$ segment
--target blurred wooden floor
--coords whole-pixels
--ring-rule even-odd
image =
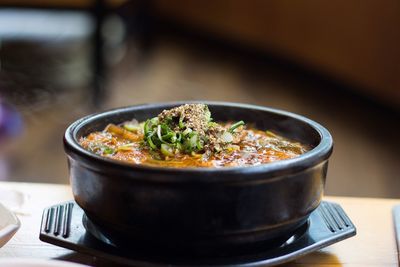
[[[215,100],[241,102],[267,106],[286,110],[306,116],[326,126],[332,133],[335,143],[334,152],[330,161],[326,190],[329,195],[382,197],[400,197],[400,164],[398,133],[395,129],[399,121],[399,114],[383,108],[346,90],[339,85],[298,70],[290,66],[278,64],[261,56],[247,56],[234,49],[227,49],[197,40],[188,40],[184,38],[169,38],[159,37],[151,47],[145,50],[141,49],[133,42],[129,42],[125,57],[111,69],[109,89],[104,109],[141,103],[180,100]],[[22,111],[25,121],[25,132],[13,142],[4,158],[9,164],[9,172],[3,179],[18,181],[68,183],[67,163],[62,146],[62,135],[67,125],[77,118],[92,112],[88,107],[88,100],[80,89],[56,95],[41,108],[30,112],[28,108]]]

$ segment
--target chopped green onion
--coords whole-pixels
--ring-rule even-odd
[[[165,118],[165,122],[167,125],[171,125],[172,121],[173,123],[173,118],[169,116]]]
[[[103,147],[103,153],[106,154],[113,154],[115,152],[114,149],[113,149],[109,147],[105,147],[107,146]]]
[[[208,123],[208,127],[217,127],[219,124],[215,122],[211,121],[209,122]]]
[[[188,128],[187,128],[182,132],[183,136],[185,136],[191,133],[192,131],[192,129]]]
[[[157,147],[154,143],[152,139],[152,135],[151,135],[147,137],[147,141],[148,143],[152,150],[153,148],[154,150],[158,148]]]
[[[145,136],[148,136],[150,132],[158,122],[158,117],[153,117],[155,118],[149,119],[147,120],[144,125],[144,132]]]
[[[129,151],[133,150],[133,147],[134,143],[130,143],[122,145],[117,148],[118,151],[122,150],[123,151]]]
[[[176,139],[176,134],[174,132],[170,132],[164,135],[162,135],[162,139],[165,140],[169,140],[172,142],[170,143],[175,143]]]
[[[150,130],[149,123],[150,125],[150,121],[149,119],[147,120],[146,121],[144,125],[144,135],[147,137],[149,134]]]
[[[196,144],[196,147],[198,151],[202,150],[203,148],[203,141],[199,139]]]
[[[171,143],[176,143],[177,139],[176,134],[174,133],[170,133],[168,134],[163,136],[163,138],[168,139],[169,139]]]
[[[182,138],[182,134],[181,133],[177,133],[176,136],[177,136],[176,141],[177,143],[181,142]]]
[[[161,153],[166,156],[172,156],[174,155],[173,150],[173,148],[166,144],[161,144]]]
[[[141,125],[137,125],[129,122],[124,125],[124,128],[129,131],[143,131],[144,135],[144,140],[143,144],[147,146],[154,153],[156,153],[162,156],[171,156],[171,154],[182,152],[187,154],[194,153],[200,153],[204,151],[205,145],[209,143],[207,128],[212,127],[219,127],[219,123],[212,122],[211,113],[208,107],[205,105],[203,113],[199,115],[199,119],[206,124],[205,130],[200,132],[188,127],[185,122],[186,118],[184,112],[181,112],[179,116],[172,115],[161,117],[154,117],[146,121]],[[221,135],[222,143],[227,145],[232,142],[234,138],[232,134],[236,128],[237,128],[245,124],[242,120],[231,125],[232,126]],[[125,149],[122,145],[121,149]]]
[[[135,132],[138,132],[140,130],[140,126],[139,124],[127,123],[123,125],[123,129],[124,128],[129,131],[137,133]]]
[[[158,124],[159,120],[158,117],[154,117],[150,119],[151,123],[154,125]]]
[[[158,125],[157,128],[157,136],[160,141],[163,142],[162,135],[162,134],[161,130],[162,132],[161,125]]]
[[[179,128],[181,129],[185,127],[184,123],[183,125],[183,121],[184,117],[182,113],[179,119],[179,123],[177,124],[179,124]]]
[[[230,127],[228,131],[231,133],[233,133],[234,130],[239,127],[245,124],[244,121],[240,120],[242,121],[239,121],[235,123]]]
[[[190,138],[189,140],[190,148],[192,151],[195,147],[196,149],[197,144],[198,136],[197,134],[193,134]]]
[[[182,144],[178,142],[178,143],[175,144],[176,149],[178,149],[180,151],[184,150],[183,149],[183,148]]]

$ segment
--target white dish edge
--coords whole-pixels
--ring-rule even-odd
[[[88,265],[84,265],[72,262],[63,261],[57,260],[33,259],[28,259],[30,258],[25,259],[3,258],[4,259],[0,259],[0,267],[89,267]]]
[[[4,246],[13,236],[17,231],[20,227],[21,225],[20,221],[15,214],[8,209],[2,204],[0,202],[0,220],[5,220],[5,226],[3,226],[0,230],[0,247]]]

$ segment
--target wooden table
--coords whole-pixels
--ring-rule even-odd
[[[383,266],[398,266],[398,255],[396,247],[395,235],[392,217],[392,209],[394,205],[400,204],[400,200],[388,199],[354,198],[342,197],[326,197],[324,199],[340,203],[357,228],[357,235],[351,238],[330,246],[317,252],[312,253],[283,266],[321,266],[325,267],[336,266],[358,266],[362,267]],[[71,188],[65,185],[18,183],[0,182],[0,189],[20,191],[25,195],[25,202],[16,212],[21,221],[22,226],[11,241],[0,249],[0,257],[37,258],[52,258],[68,260],[98,266],[115,266],[111,263],[42,242],[38,239],[42,212],[44,208],[65,201],[72,199]]]

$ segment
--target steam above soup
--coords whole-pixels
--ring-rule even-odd
[[[206,104],[186,104],[161,112],[158,116],[143,122],[133,120],[118,125],[110,124],[102,131],[94,132],[80,139],[80,144],[86,149],[96,154],[109,158],[139,164],[166,167],[215,167],[252,166],[296,157],[308,151],[307,146],[289,140],[270,131],[265,131],[249,127],[242,121],[217,123],[213,121],[212,116]]]

